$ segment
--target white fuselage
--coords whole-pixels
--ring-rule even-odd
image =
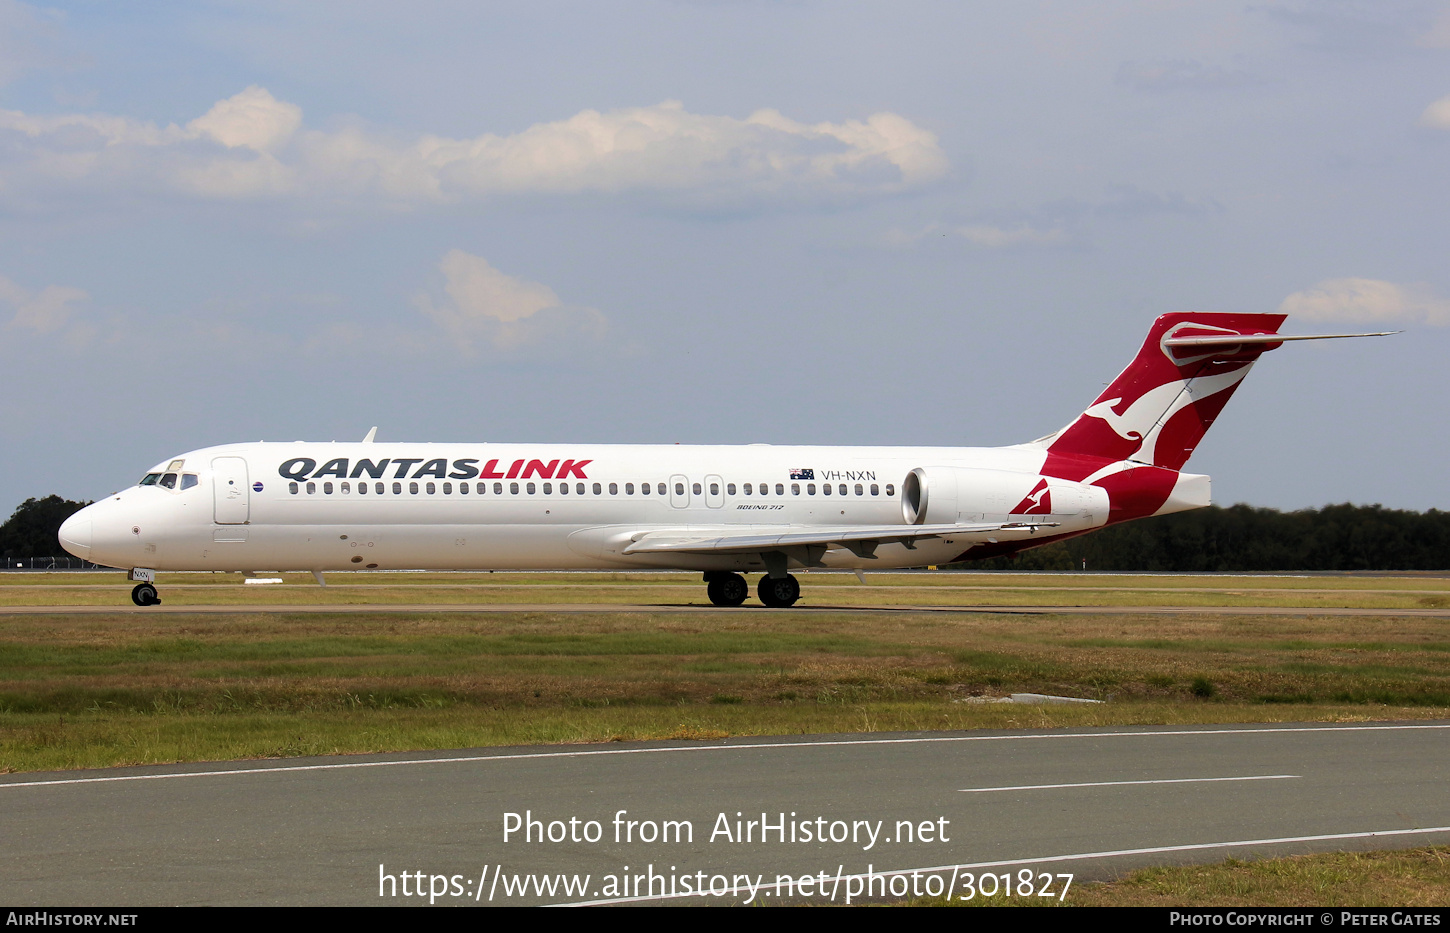
[[[124,490],[76,513],[61,531],[66,548],[104,565],[168,570],[523,569],[616,569],[658,567],[704,570],[763,570],[760,550],[624,553],[645,535],[774,534],[830,526],[911,526],[912,516],[903,508],[904,482],[914,468],[936,470],[929,515],[914,518],[936,524],[1000,523],[1043,482],[1041,448],[875,448],[483,444],[257,443],[196,450],[156,466],[145,484]],[[975,544],[1043,535],[1035,527],[978,531],[965,527],[961,534],[882,543],[871,552],[841,545],[791,553],[791,566],[881,569],[949,562]],[[1051,513],[1033,515],[1056,534],[1087,531],[1108,521],[1108,497],[1099,488],[1054,481]]]

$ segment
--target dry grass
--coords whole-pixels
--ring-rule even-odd
[[[0,640],[0,768],[24,770],[186,760],[559,742],[736,735],[1129,724],[1445,717],[1450,714],[1450,621],[1423,617],[1056,615],[1010,615],[961,612],[784,612],[712,611],[684,613],[416,613],[97,614],[9,616]],[[1109,700],[1101,706],[1045,707],[962,703],[968,696],[1043,693]]]
[[[1367,576],[1136,576],[1051,574],[882,573],[869,575],[864,587],[850,573],[802,573],[803,606],[873,607],[904,605],[932,606],[1017,605],[1086,606],[1196,606],[1317,608],[1450,609],[1450,577],[1422,574]],[[697,573],[332,573],[324,589],[307,574],[280,574],[283,585],[243,586],[238,575],[221,573],[160,574],[158,582],[168,606],[283,605],[588,603],[592,604],[709,605]],[[0,574],[0,606],[108,606],[126,604],[129,586],[118,573]]]
[[[1257,861],[1231,859],[1214,865],[1143,869],[1112,883],[1082,885],[1071,892],[1067,901],[1076,906],[1216,907],[1375,907],[1408,908],[1450,906],[1450,847],[1441,846],[1399,851],[1327,853]]]

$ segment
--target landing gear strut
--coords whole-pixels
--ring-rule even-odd
[[[722,607],[735,607],[741,605],[749,595],[749,587],[746,579],[737,573],[721,572],[712,572],[705,575],[708,596],[714,605]]]
[[[161,602],[154,584],[142,582],[133,587],[131,597],[136,606],[144,606],[159,605]]]
[[[800,598],[800,585],[793,575],[787,574],[781,577],[766,576],[761,578],[757,587],[757,594],[760,600],[765,606],[775,608],[789,608]]]

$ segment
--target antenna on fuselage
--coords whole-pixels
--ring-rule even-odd
[[[373,426],[362,440],[362,443],[373,443],[378,429],[377,426]]]

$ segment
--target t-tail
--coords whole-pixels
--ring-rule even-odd
[[[1259,356],[1289,341],[1387,335],[1369,334],[1279,335],[1284,314],[1183,312],[1159,316],[1135,358],[1079,417],[1060,431],[1030,444],[1048,451],[1042,471],[1046,476],[1104,486],[1114,502],[1110,522],[1208,504],[1208,479],[1179,473]]]

